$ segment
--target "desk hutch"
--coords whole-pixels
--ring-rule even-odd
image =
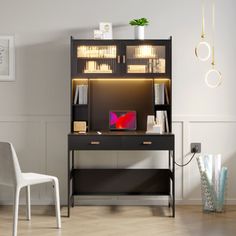
[[[169,196],[169,206],[172,210],[172,216],[175,217],[175,169],[174,165],[175,155],[174,135],[171,133],[172,129],[172,74],[171,39],[161,40],[84,40],[71,38],[71,70],[70,91],[71,113],[71,130],[68,136],[68,217],[70,213],[70,207],[74,205],[74,196],[79,195],[164,195]],[[136,150],[163,150],[168,151],[168,166],[164,169],[79,169],[74,167],[75,150],[125,150],[129,151]],[[109,131],[109,110],[135,110],[137,114],[137,127],[135,131]],[[162,134],[152,133],[146,133],[147,123],[147,115],[156,115],[157,110],[166,111],[169,131]],[[155,84],[164,84],[165,90],[164,102],[158,103],[155,99]],[[84,135],[74,131],[74,125],[75,121],[86,121],[87,131]]]

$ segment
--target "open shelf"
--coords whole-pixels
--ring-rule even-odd
[[[172,177],[172,172],[167,169],[74,169],[72,175],[74,180],[73,189],[73,194],[78,195],[78,194],[83,195],[139,195],[170,195],[170,180]]]
[[[85,107],[89,105],[87,104],[73,104],[73,106],[78,107],[84,107],[85,105]]]
[[[155,106],[155,110],[167,110],[171,108],[171,105],[169,104],[156,104]]]

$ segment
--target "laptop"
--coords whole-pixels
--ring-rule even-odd
[[[109,129],[112,130],[118,130],[116,131],[123,130],[136,130],[137,126],[137,116],[136,111],[130,110],[113,110],[109,111]]]

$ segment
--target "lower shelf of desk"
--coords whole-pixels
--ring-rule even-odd
[[[171,191],[170,184],[173,177],[172,172],[168,169],[75,169],[72,171],[73,187],[72,195],[170,195]]]

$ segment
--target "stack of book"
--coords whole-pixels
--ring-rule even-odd
[[[146,73],[147,71],[147,66],[145,65],[128,65],[128,73]]]
[[[159,58],[158,69],[158,73],[165,73],[165,67],[166,67],[165,63],[165,59],[163,58]]]
[[[165,83],[155,83],[154,86],[154,91],[155,101],[155,105],[160,105],[165,104],[165,100],[166,100],[166,104],[169,104],[169,98],[168,91],[167,87]]]
[[[160,134],[161,133],[169,133],[170,129],[169,131],[169,126],[167,112],[166,110],[157,110],[156,113],[156,122],[159,126],[160,124],[161,130]]]
[[[85,70],[84,68],[84,73],[112,73],[111,66],[107,64],[99,64],[95,61],[86,61]]]
[[[88,100],[87,102],[88,94],[88,85],[76,85],[74,99],[74,104],[87,104]]]
[[[156,121],[154,121],[154,116],[153,117],[153,120],[150,121],[149,118],[152,118],[152,116],[151,115],[147,117],[147,129],[146,133],[161,133],[159,134],[165,133],[169,133],[169,126],[167,112],[166,110],[157,110],[156,113]]]

